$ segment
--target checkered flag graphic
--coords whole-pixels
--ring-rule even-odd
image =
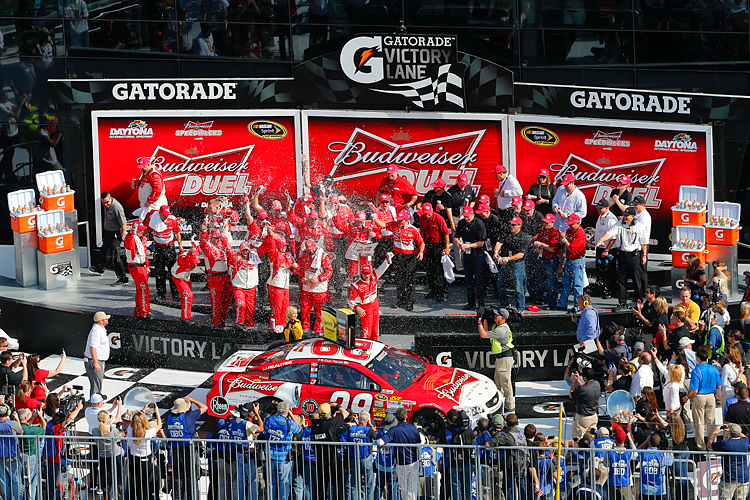
[[[67,277],[72,276],[74,272],[72,262],[68,261],[69,262],[61,262],[55,265],[55,270],[54,274],[58,276],[63,276]]]
[[[435,78],[430,77],[414,82],[399,84],[390,84],[392,90],[384,89],[371,89],[377,92],[401,95],[411,100],[414,105],[420,108],[428,109],[445,104],[452,105],[462,110],[465,108],[463,80],[465,65],[460,62],[441,65]]]

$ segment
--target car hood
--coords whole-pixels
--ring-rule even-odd
[[[456,407],[485,406],[498,392],[494,382],[487,377],[478,373],[459,368],[445,367],[434,365],[427,365],[426,371],[417,384],[419,391],[436,393],[437,398]]]
[[[217,373],[234,372],[245,372],[248,365],[253,358],[263,353],[263,351],[240,350],[232,354],[223,361],[215,370]]]

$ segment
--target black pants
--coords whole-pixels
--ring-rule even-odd
[[[157,298],[165,298],[167,283],[168,280],[173,300],[179,300],[179,291],[174,283],[170,278],[172,266],[176,263],[177,254],[174,245],[160,246],[156,245],[154,249],[153,265],[155,269],[156,279]]]
[[[315,493],[312,500],[345,500],[345,473],[343,467],[343,463],[336,457],[331,457],[331,460],[327,462],[323,461],[316,461],[316,478]],[[329,487],[331,491],[329,495]]]
[[[13,146],[21,143],[20,133],[13,136],[7,136],[4,132],[0,137],[0,145],[3,149],[2,158],[0,161],[0,176],[5,179],[12,175],[13,167],[13,159],[17,148]]]
[[[373,269],[377,269],[384,261],[388,252],[393,252],[393,238],[383,238],[385,239],[380,239],[375,247],[373,254]],[[381,283],[392,276],[392,268],[390,268],[381,276],[380,280]]]
[[[397,294],[397,304],[399,307],[406,306],[413,306],[414,302],[413,293],[414,295],[414,286],[416,267],[416,254],[405,254],[395,253],[393,263],[394,271],[396,280]]]
[[[614,295],[617,289],[618,283],[618,278],[617,269],[619,249],[611,248],[608,252],[613,258],[606,267],[605,270],[599,263],[600,260],[604,260],[601,253],[605,250],[601,247],[597,247],[596,252],[597,266],[596,264],[597,276],[602,282],[602,291],[608,295]]]
[[[128,496],[129,500],[151,500],[155,498],[155,493],[158,488],[158,479],[155,475],[154,467],[150,456],[146,457],[138,457],[131,454],[128,458],[128,469],[129,473],[128,478]]]
[[[176,500],[192,500],[194,484],[198,472],[195,466],[198,462],[198,458],[196,455],[194,462],[192,456],[196,453],[194,448],[190,446],[172,446],[170,451],[172,470],[169,487],[171,487],[172,494],[172,498]]]
[[[111,266],[114,270],[118,278],[122,280],[128,280],[128,275],[126,272],[126,265],[123,258],[120,254],[120,245],[122,238],[119,231],[113,231],[103,230],[103,244],[100,255],[101,256],[99,264],[97,267],[97,272],[103,272],[106,267]]]
[[[445,246],[443,242],[435,243],[426,242],[425,259],[425,265],[427,273],[427,279],[430,292],[434,297],[446,298],[447,294],[447,285],[444,274],[443,267],[441,260]]]
[[[618,299],[620,304],[627,304],[627,290],[628,279],[632,279],[634,284],[635,299],[644,297],[640,293],[642,289],[640,270],[641,260],[642,254],[641,249],[633,252],[628,252],[620,251],[618,257],[617,275],[618,279]]]
[[[270,276],[270,262],[267,254],[261,257],[261,262],[258,266],[258,277],[260,286],[256,287],[256,304],[269,304],[269,300],[268,289],[265,285]]]

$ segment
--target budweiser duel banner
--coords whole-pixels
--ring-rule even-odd
[[[710,126],[542,117],[510,117],[510,140],[511,160],[519,180],[525,190],[535,182],[540,168],[549,168],[556,186],[565,174],[572,173],[577,179],[576,184],[586,196],[588,207],[584,227],[594,227],[598,216],[594,203],[604,197],[608,198],[612,189],[618,185],[618,179],[623,175],[630,175],[633,182],[631,190],[633,196],[642,195],[646,200],[646,207],[652,216],[651,251],[668,254],[670,244],[669,237],[672,224],[671,208],[678,200],[680,185],[706,186],[712,194],[711,131]]]
[[[474,189],[491,196],[497,182],[491,173],[495,165],[503,163],[506,128],[506,118],[498,115],[390,113],[349,113],[313,111],[304,114],[303,127],[307,130],[310,165],[310,180],[317,184],[326,173],[332,175],[343,194],[359,203],[376,202],[377,189],[384,176],[388,164],[395,163],[400,167],[399,173],[411,182],[421,195],[432,189],[429,185],[442,177],[449,187],[456,183],[459,174],[466,173]]]
[[[258,113],[226,110],[219,112],[190,112],[102,111],[93,113],[95,193],[107,191],[123,204],[128,218],[139,205],[137,192],[131,188],[131,181],[141,175],[135,163],[139,157],[150,157],[163,174],[167,198],[174,213],[196,227],[200,222],[207,202],[214,197],[226,197],[233,207],[238,208],[243,194],[251,185],[255,190],[260,184],[266,187],[265,199],[285,199],[287,190],[295,197],[297,174],[298,140],[295,134],[300,114],[295,111],[278,111],[270,113]],[[100,231],[101,205],[96,203],[97,241],[101,238]]]

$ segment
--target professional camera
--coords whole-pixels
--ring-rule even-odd
[[[459,421],[458,421],[462,429],[466,429],[471,427],[471,420],[467,413],[466,412],[462,410],[459,414]]]
[[[83,387],[79,385],[73,385],[72,388],[74,392],[68,392],[60,398],[60,405],[57,412],[61,413],[66,419],[75,409],[79,402],[84,403],[85,401],[84,393],[78,392],[83,390]]]

